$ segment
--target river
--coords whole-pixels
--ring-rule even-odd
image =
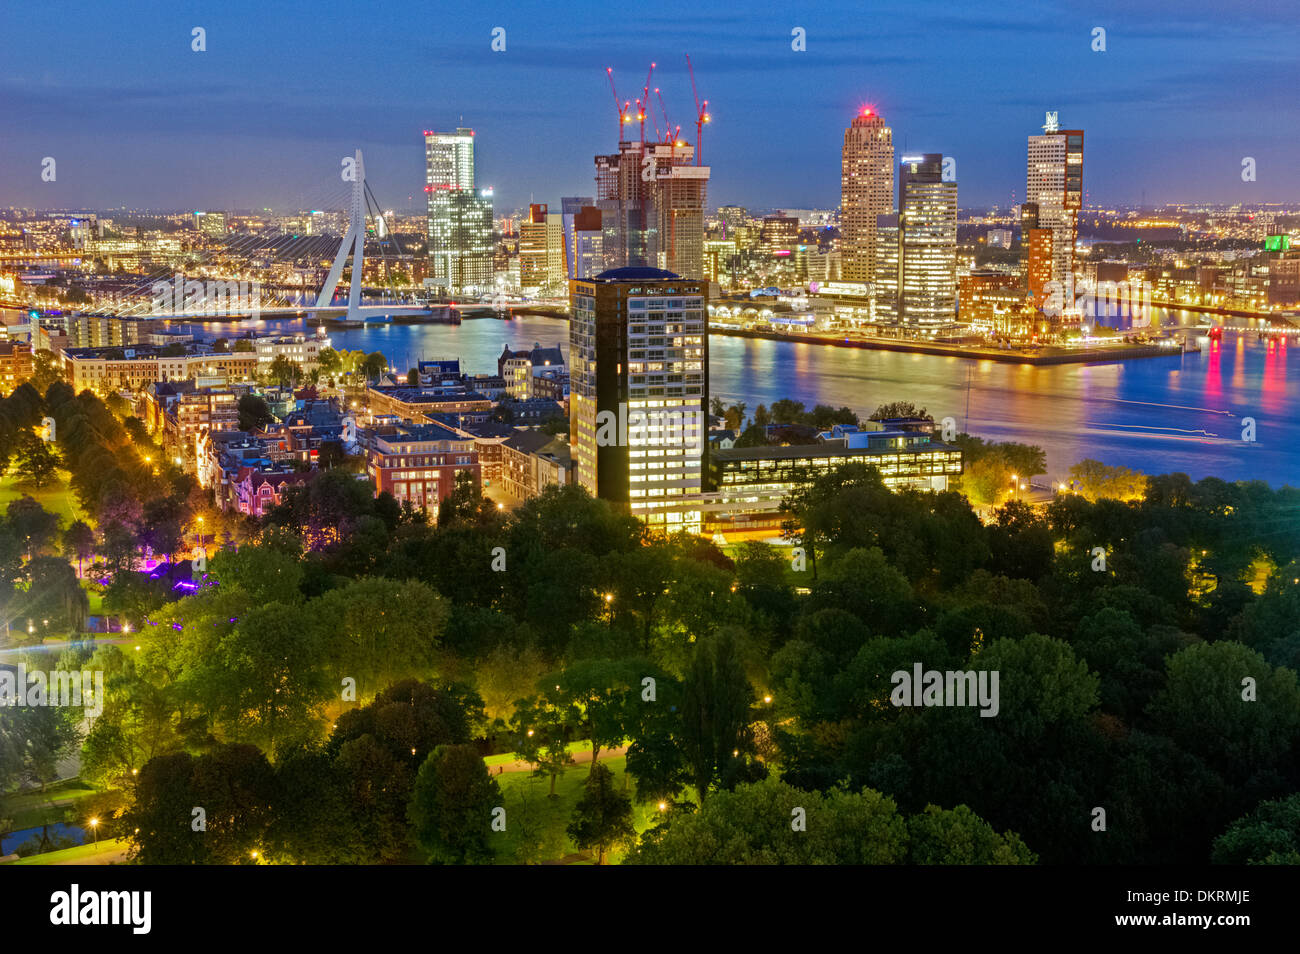
[[[1087,456],[1151,473],[1183,471],[1195,479],[1212,475],[1229,480],[1262,479],[1275,486],[1300,483],[1300,425],[1293,411],[1300,407],[1300,354],[1292,359],[1287,351],[1300,349],[1300,341],[1263,343],[1252,334],[1227,333],[1220,344],[1200,336],[1201,352],[1102,364],[1035,366],[958,358],[715,336],[710,339],[710,386],[713,396],[746,403],[749,411],[784,397],[814,404],[846,405],[865,415],[883,402],[912,401],[938,418],[954,416],[960,428],[987,439],[1023,441],[1045,448],[1050,479],[1061,479],[1073,463]],[[468,319],[460,325],[371,325],[328,332],[336,348],[383,352],[395,366],[406,368],[422,358],[460,357],[463,371],[493,373],[502,348],[560,344],[567,351],[567,321],[528,315],[506,321],[490,318]],[[255,331],[305,329],[302,319],[259,322]],[[1161,324],[1190,324],[1199,316],[1156,312]],[[1244,417],[1255,419],[1255,441],[1243,441]],[[205,325],[203,330],[212,335],[219,326]]]

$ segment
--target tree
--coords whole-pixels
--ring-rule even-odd
[[[924,812],[908,818],[909,846],[909,861],[914,865],[1031,865],[1037,862],[1036,856],[1013,831],[999,834],[985,821],[963,804],[951,810],[944,810],[935,805],[927,805]]]
[[[501,513],[493,502],[483,495],[481,485],[471,472],[461,471],[456,474],[452,491],[437,504],[437,520],[439,527],[449,527],[453,525],[466,523],[483,528],[496,527],[502,523]]]
[[[435,657],[449,614],[446,601],[427,585],[417,581],[399,582],[379,577],[356,580],[326,593],[312,604],[324,627],[323,654],[336,671],[354,677],[361,699],[371,696],[402,678],[429,676],[433,672]]]
[[[77,560],[78,576],[82,574],[84,561],[94,556],[95,538],[94,530],[82,520],[74,520],[63,533],[62,540],[63,553],[67,558]]]
[[[501,792],[495,779],[491,778],[482,757],[474,745],[443,745],[434,749],[421,766],[416,778],[408,811],[417,846],[426,853],[431,862],[442,864],[477,864],[489,862],[493,857],[489,841],[493,809],[502,806]]]
[[[277,795],[265,839],[267,856],[278,861],[289,861],[302,864],[362,864],[369,856],[356,845],[357,836],[350,816],[346,783],[326,750],[310,746],[287,749],[276,762]]]
[[[898,418],[919,418],[933,421],[933,416],[929,414],[925,408],[918,408],[914,403],[905,401],[898,401],[890,403],[880,404],[870,416],[868,420],[877,421]]]
[[[1107,465],[1094,459],[1085,459],[1070,467],[1069,488],[1092,501],[1104,498],[1120,500],[1131,500],[1142,499],[1146,491],[1147,479],[1146,475],[1119,465]]]
[[[635,834],[632,824],[631,800],[627,795],[615,790],[612,772],[605,765],[594,765],[584,787],[584,791],[575,807],[572,819],[566,830],[577,846],[582,850],[595,849],[597,865],[604,864],[607,851],[634,838]]]
[[[755,422],[745,429],[736,439],[733,446],[739,448],[766,446],[768,442],[766,429]]]
[[[51,449],[51,444],[34,434],[30,434],[19,444],[16,474],[20,483],[30,483],[39,489],[52,482],[59,464],[59,458]]]
[[[21,605],[20,614],[35,621],[43,635],[50,631],[68,630],[76,632],[84,626],[89,610],[89,600],[86,592],[71,565],[65,559],[49,556],[37,556],[28,562],[25,574],[29,582],[26,597]]]
[[[49,349],[37,349],[33,356],[33,371],[28,380],[32,387],[40,394],[45,394],[52,385],[64,379],[64,375],[58,358]]]
[[[438,745],[467,744],[483,722],[482,703],[474,692],[461,685],[435,685],[408,678],[379,693],[370,704],[345,711],[338,718],[325,750],[332,756],[334,771],[341,785],[348,821],[345,831],[349,852],[361,863],[393,862],[402,859],[411,848],[412,830],[406,812],[419,766]]]
[[[320,370],[323,374],[331,378],[335,377],[341,372],[343,362],[342,355],[336,350],[332,348],[324,348],[317,354],[317,363]]]
[[[1300,793],[1281,800],[1263,802],[1249,815],[1237,820],[1214,842],[1211,857],[1213,864],[1277,864],[1300,865]]]
[[[10,702],[0,706],[0,791],[7,791],[13,784],[26,780],[38,782],[43,790],[46,783],[58,778],[58,764],[73,753],[80,738],[77,722],[82,712],[69,707],[27,705],[19,706]]]
[[[511,725],[512,748],[518,759],[534,764],[533,776],[550,778],[548,797],[555,798],[555,781],[574,760],[568,750],[568,740],[579,724],[580,714],[575,706],[554,704],[544,696],[517,702]]]
[[[698,644],[693,661],[684,681],[682,711],[682,744],[692,780],[703,802],[714,783],[728,789],[754,771],[749,760],[754,752],[753,734],[750,725],[753,693],[737,653],[737,646],[729,630],[724,631]]]
[[[318,663],[322,642],[319,627],[297,607],[272,602],[249,610],[218,644],[211,664],[186,677],[200,697],[206,698],[217,721],[232,740],[253,741],[273,751],[279,742],[310,738],[319,728],[320,707],[331,693]]]
[[[301,375],[301,368],[285,355],[276,355],[272,361],[267,373],[268,378],[282,386],[287,386],[297,381]]]
[[[694,813],[671,812],[665,823],[646,831],[623,863],[669,865],[902,864],[907,858],[908,828],[893,799],[867,788],[859,793],[834,788],[829,792],[805,791],[770,777],[759,782],[716,793]]]
[[[238,408],[238,421],[240,430],[250,432],[259,430],[274,421],[274,417],[271,413],[268,404],[260,395],[246,394],[239,397]]]
[[[140,864],[254,864],[268,823],[275,792],[275,775],[265,756],[255,746],[231,744],[195,758],[185,751],[152,759],[141,768],[135,784],[135,802],[122,816],[122,826],[129,844],[128,857]],[[195,830],[195,817],[202,817],[202,828]],[[202,808],[202,816],[196,816],[195,808]]]
[[[781,399],[772,403],[770,410],[772,422],[776,424],[788,424],[797,423],[801,418],[804,412],[804,403],[789,399]]]
[[[360,364],[361,369],[364,373],[367,380],[376,381],[386,372],[389,366],[387,358],[378,350],[364,356]]]
[[[1205,759],[1206,763],[1222,772],[1229,782],[1241,784],[1258,775],[1264,776],[1279,769],[1300,737],[1300,692],[1295,671],[1270,665],[1260,654],[1238,643],[1226,642],[1194,644],[1168,657],[1166,685],[1149,707],[1156,725],[1182,748]]]
[[[41,504],[29,495],[25,495],[10,502],[6,509],[7,523],[17,539],[21,541],[28,559],[41,555],[52,545],[57,535],[60,521],[58,515],[45,510]]]

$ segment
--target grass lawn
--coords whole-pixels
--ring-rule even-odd
[[[490,756],[484,758],[484,763],[490,767],[506,764],[507,765],[517,760],[513,751]],[[571,755],[577,753],[590,751],[590,741],[580,740],[568,744],[566,748]]]
[[[506,831],[494,834],[493,844],[498,864],[517,864],[516,852],[521,827],[528,825],[521,816],[523,812],[520,798],[527,794],[537,815],[537,824],[543,832],[544,849],[541,860],[556,860],[579,852],[565,831],[571,819],[574,808],[580,798],[590,770],[589,762],[567,768],[556,780],[556,798],[548,798],[549,778],[534,778],[526,771],[493,776],[501,787],[507,812]],[[619,756],[610,758],[601,757],[598,762],[614,774],[616,788],[633,794],[635,784],[625,771],[626,757]],[[641,805],[633,801],[633,826],[638,834],[654,824],[657,811],[654,805]],[[612,851],[607,860],[611,863],[618,863],[626,852]]]
[[[78,519],[84,519],[70,486],[68,472],[59,470],[54,481],[39,490],[28,486],[18,486],[12,474],[0,478],[0,509],[6,508],[11,501],[21,498],[25,494],[33,497],[48,511],[58,514],[62,522],[61,529],[66,529],[69,524]]]
[[[39,826],[43,824],[64,821],[74,812],[76,802],[96,793],[94,788],[78,780],[73,779],[47,786],[45,793],[34,791],[6,797],[0,801],[0,814],[12,819],[12,829],[16,831]]]
[[[793,552],[795,545],[791,543],[783,544],[770,544],[781,556],[784,562],[784,582],[791,587],[809,587],[813,581],[813,561],[810,554],[805,555],[806,570],[802,571],[793,570]],[[724,554],[734,561],[741,550],[737,544],[730,544],[721,548]]]
[[[10,863],[14,865],[48,865],[62,863],[75,863],[79,861],[86,861],[96,855],[123,849],[127,845],[123,839],[109,839],[101,838],[97,846],[93,841],[81,846],[26,857]]]

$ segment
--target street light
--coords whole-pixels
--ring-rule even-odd
[[[97,832],[99,821],[96,817],[89,820],[90,826],[94,835],[94,843],[97,848]]]

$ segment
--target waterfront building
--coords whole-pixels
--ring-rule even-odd
[[[940,153],[903,157],[899,167],[898,276],[896,283],[897,321],[901,325],[931,332],[955,322],[957,290],[956,286],[957,182],[943,179],[944,158]]]
[[[567,287],[568,270],[566,260],[563,223],[561,214],[548,212],[547,204],[530,204],[528,217],[519,226],[519,259],[521,288],[526,293],[558,294]]]
[[[891,214],[894,207],[894,152],[891,129],[873,109],[864,107],[845,131],[842,153],[842,181],[841,224],[842,280],[850,282],[871,283],[875,277],[877,247],[876,227],[878,216]]]
[[[1078,228],[1078,217],[1083,197],[1083,130],[1059,130],[1055,113],[1049,113],[1043,135],[1028,136],[1026,187],[1026,202],[1037,206],[1037,227],[1052,229],[1052,280],[1063,283],[1074,270],[1074,251]]]
[[[946,491],[949,481],[963,473],[961,448],[933,440],[932,422],[899,421],[866,422],[861,426],[836,425],[814,444],[720,449],[711,452],[709,461],[711,489],[701,503],[705,533],[757,533],[772,535],[789,516],[781,510],[783,500],[818,477],[847,464],[868,464],[877,468],[888,488]]]

